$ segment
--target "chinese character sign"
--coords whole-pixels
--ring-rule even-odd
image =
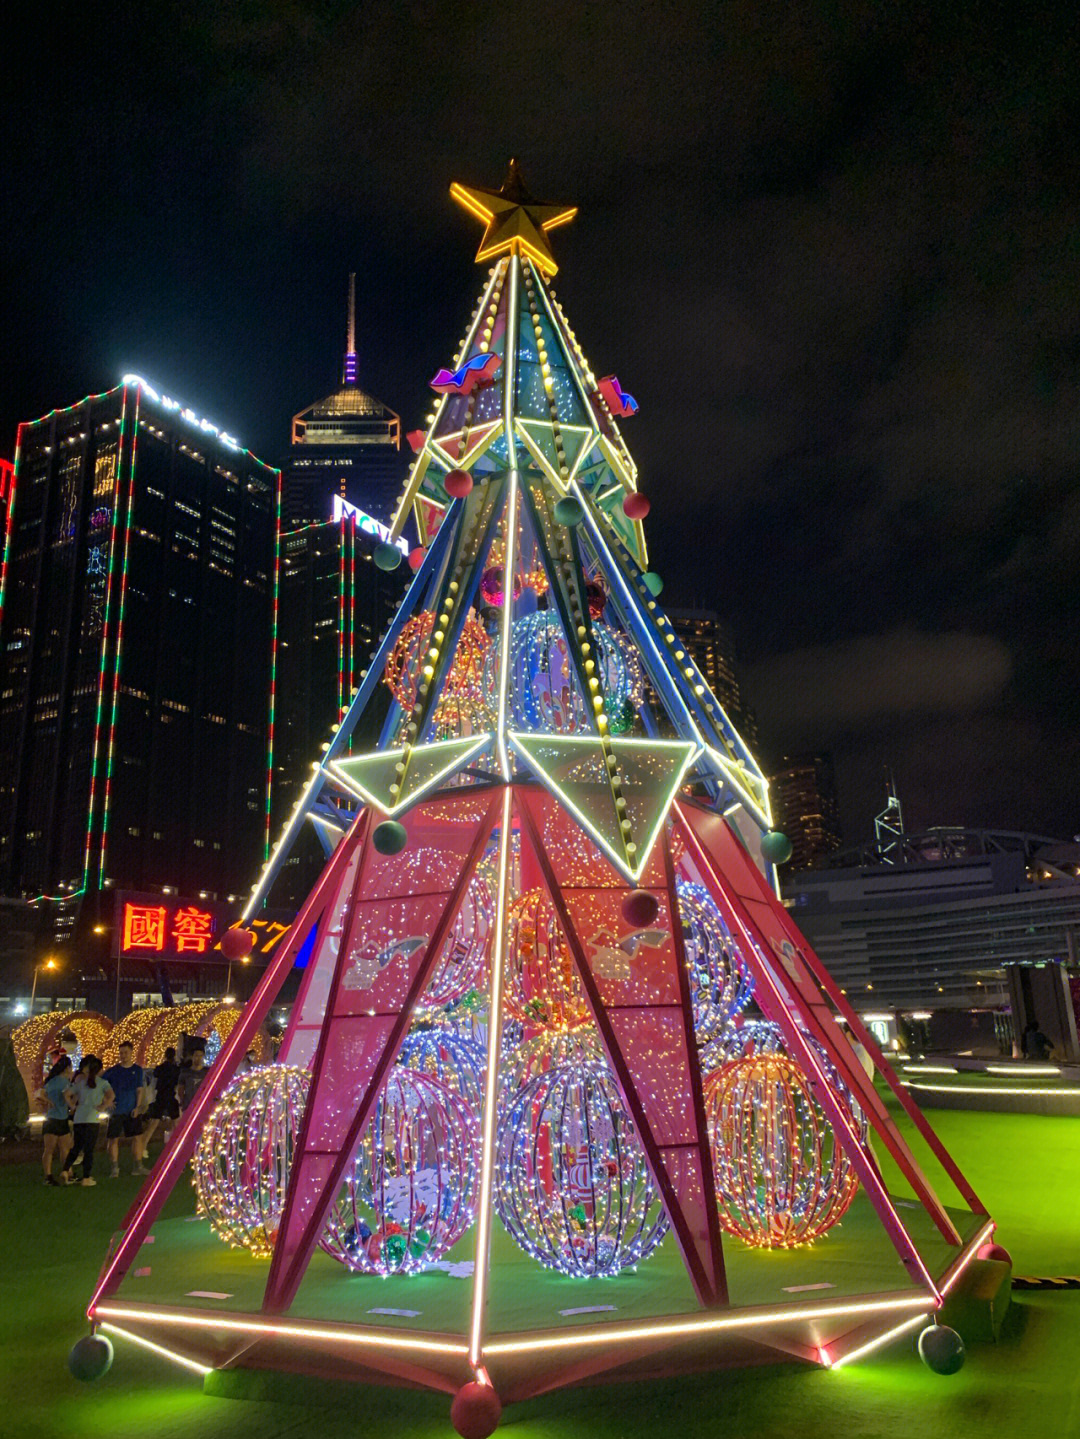
[[[238,922],[233,907],[179,896],[150,895],[127,891],[118,893],[116,899],[116,934],[119,958],[198,961],[223,964],[227,962],[220,952],[220,941],[226,930]],[[257,937],[251,959],[264,961],[290,931],[289,915],[278,918],[263,917],[251,921],[249,926]]]

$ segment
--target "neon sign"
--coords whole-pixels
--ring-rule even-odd
[[[402,537],[393,539],[389,528],[339,495],[334,495],[332,505],[331,519],[336,522],[346,518],[355,519],[360,529],[375,536],[386,543],[395,545],[403,555],[408,556],[409,550],[408,542]]]
[[[213,435],[228,447],[239,452],[243,452],[243,447],[236,439],[169,396],[160,393],[139,375],[130,373],[122,376],[122,383],[126,385],[131,384],[140,386],[145,393],[165,410],[177,412],[181,417],[204,433]]]
[[[235,921],[232,907],[214,902],[204,902],[180,896],[168,896],[122,891],[117,894],[116,925],[118,957],[135,959],[204,960],[223,962],[220,955],[220,938]],[[281,919],[260,918],[249,923],[256,936],[253,957],[270,955],[289,931],[290,924]]]

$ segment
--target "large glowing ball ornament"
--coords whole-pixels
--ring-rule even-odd
[[[256,940],[255,934],[250,930],[240,927],[234,927],[226,930],[220,941],[220,948],[222,956],[229,961],[241,961],[249,955],[254,947]]]
[[[761,838],[761,853],[764,859],[771,864],[778,865],[786,863],[791,857],[793,848],[790,838],[780,831],[772,830],[763,834]]]
[[[563,1030],[575,1029],[590,1020],[591,1013],[567,943],[551,901],[543,890],[537,889],[518,896],[509,908],[506,982],[504,994],[504,1009],[511,1018],[533,1028]]]
[[[69,1370],[73,1377],[82,1382],[92,1382],[104,1376],[111,1366],[114,1355],[112,1343],[106,1336],[97,1333],[85,1336],[78,1340],[69,1352],[68,1359]]]
[[[408,834],[403,824],[393,820],[385,820],[376,826],[372,833],[372,845],[380,855],[391,856],[401,852],[408,842]]]
[[[588,1060],[607,1064],[596,1027],[586,1026],[573,1031],[548,1031],[516,1045],[503,1056],[499,1071],[499,1115],[504,1114],[519,1092],[540,1075],[551,1069]]]
[[[569,647],[559,617],[554,611],[544,610],[519,617],[513,623],[510,651],[511,686],[510,695],[514,726],[527,731],[569,734],[590,730],[589,715]],[[635,711],[643,695],[642,671],[636,653],[626,637],[600,622],[593,623],[596,667],[609,720],[626,706]],[[499,684],[501,639],[495,639],[484,662],[484,690],[489,708],[495,710]]]
[[[574,496],[564,496],[555,503],[554,510],[554,518],[561,525],[567,527],[574,527],[580,524],[584,518],[584,510],[580,502]]]
[[[737,1059],[707,1078],[704,1088],[707,1123],[712,1151],[721,1227],[753,1247],[774,1249],[809,1244],[824,1235],[844,1215],[858,1190],[858,1180],[812,1092],[805,1075],[787,1056],[776,1054]]]
[[[444,480],[444,488],[447,495],[454,499],[464,499],[470,494],[473,488],[473,479],[467,471],[460,469],[454,469],[447,473]]]
[[[921,1331],[918,1340],[918,1350],[921,1361],[933,1372],[940,1375],[953,1375],[963,1367],[966,1355],[962,1337],[957,1331],[947,1326],[932,1324]]]
[[[659,906],[656,896],[648,890],[637,889],[628,892],[622,899],[620,907],[623,919],[636,929],[644,929],[654,924],[658,914]]]
[[[453,1248],[474,1220],[479,1184],[480,1135],[477,1114],[454,1089],[427,1074],[394,1065],[366,1128],[354,1165],[319,1244],[353,1272],[382,1275],[420,1273]]]
[[[650,512],[651,504],[647,497],[639,492],[633,492],[625,496],[622,502],[623,511],[627,518],[634,522],[644,520]]]
[[[462,1439],[488,1439],[498,1426],[502,1408],[498,1395],[491,1385],[473,1381],[466,1384],[458,1390],[451,1404],[451,1423]]]
[[[717,908],[707,890],[694,882],[680,879],[677,888],[686,962],[689,973],[693,1017],[698,1045],[705,1049],[723,1036],[735,1017],[747,1006],[753,993],[753,979],[738,947],[734,944]]]
[[[669,1224],[652,1184],[643,1147],[624,1105],[614,1076],[604,1061],[579,1057],[545,1070],[516,1092],[499,1117],[496,1148],[494,1205],[504,1226],[521,1249],[544,1266],[575,1277],[609,1277],[646,1259],[663,1239]]]
[[[662,592],[663,586],[663,581],[659,574],[650,571],[643,574],[643,582],[646,588],[652,596],[657,597]]]
[[[486,860],[480,863],[473,875],[446,941],[429,978],[423,997],[424,1006],[440,1007],[455,1003],[483,985],[487,952],[495,913],[496,874],[493,864]]]
[[[484,1046],[474,1038],[443,1025],[426,1025],[412,1031],[402,1043],[397,1062],[402,1068],[428,1075],[440,1081],[460,1096],[477,1115],[481,1112],[486,1064],[486,1051]]]
[[[199,1210],[209,1218],[212,1231],[226,1243],[247,1249],[259,1257],[271,1256],[282,1213],[293,1154],[307,1100],[309,1074],[298,1067],[273,1065],[235,1076],[205,1123],[194,1153],[193,1168]]]
[[[376,546],[374,552],[374,560],[377,567],[381,570],[388,572],[396,570],[400,565],[402,558],[401,551],[394,545],[383,541]]]

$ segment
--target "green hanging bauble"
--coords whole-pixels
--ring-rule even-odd
[[[374,560],[377,567],[385,571],[393,571],[399,566],[402,560],[401,551],[394,545],[381,541],[375,548],[374,555]]]
[[[763,834],[761,841],[761,854],[766,861],[775,865],[786,863],[792,856],[792,844],[789,838],[783,833],[777,830],[771,830]]]
[[[378,853],[384,855],[392,855],[400,852],[407,844],[408,836],[404,826],[399,821],[387,820],[376,826],[372,834],[372,843]]]
[[[655,597],[659,595],[663,588],[663,582],[661,578],[657,573],[649,571],[644,573],[643,578],[643,582],[648,591]]]
[[[580,502],[574,496],[565,496],[556,502],[554,509],[554,515],[557,522],[562,525],[572,527],[580,524],[584,517],[584,511]]]

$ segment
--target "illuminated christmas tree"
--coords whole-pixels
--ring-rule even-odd
[[[402,563],[398,540],[410,513],[419,531],[410,589],[271,855],[242,920],[256,915],[302,826],[313,822],[327,849],[326,867],[129,1216],[89,1308],[92,1321],[155,1342],[199,1366],[286,1367],[361,1379],[377,1376],[456,1393],[453,1420],[463,1434],[490,1433],[503,1403],[592,1376],[622,1377],[782,1357],[835,1366],[926,1320],[994,1226],[885,1063],[874,1040],[796,929],[773,887],[787,841],[772,828],[766,779],[666,619],[642,526],[649,509],[621,429],[639,407],[614,376],[596,377],[550,285],[556,269],[547,235],[577,212],[533,200],[513,163],[500,191],[454,185],[450,194],[485,225],[477,260],[491,266],[457,352],[431,382],[436,399],[378,564]],[[211,1308],[129,1279],[141,1247],[209,1119],[196,1177],[214,1231],[252,1253],[221,1278],[213,1231],[172,1222]],[[279,1057],[289,1076],[255,1082],[236,1068],[299,953],[307,964]],[[367,707],[390,701],[378,748],[354,753],[350,739]],[[944,1207],[897,1122],[918,1135],[956,1202]],[[899,1108],[886,1107],[854,1048],[861,1045]],[[170,1224],[156,1222],[153,1271],[166,1269]]]

